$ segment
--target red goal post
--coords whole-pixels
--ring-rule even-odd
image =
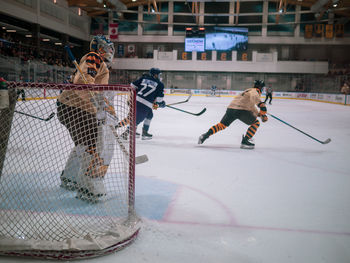
[[[10,104],[8,108],[0,110],[0,193],[0,255],[69,260],[94,257],[114,252],[123,248],[135,239],[140,229],[140,220],[135,211],[135,152],[136,94],[134,89],[127,85],[85,85],[8,82]],[[96,135],[94,152],[83,143],[78,145],[83,151],[74,150],[77,146],[73,133],[80,138],[86,136],[80,133],[85,121],[78,118],[74,127],[69,130],[57,117],[57,98],[63,92],[77,92],[88,91],[92,94],[101,94],[108,98],[115,110],[116,115],[112,119],[113,125],[103,120],[97,120],[93,113],[89,123],[97,124],[88,131]],[[78,186],[74,189],[62,188],[62,176],[68,170],[77,175]],[[103,187],[103,194],[93,201],[81,198],[83,193],[90,197],[97,187],[92,184],[96,178]],[[120,136],[126,131],[127,127],[115,127],[117,122],[128,119],[130,132],[128,137],[122,140]],[[66,166],[74,151],[74,164],[79,164],[79,169],[75,170],[74,166]],[[94,171],[100,171],[100,166],[107,167],[102,175],[94,175]],[[113,133],[107,132],[110,127]],[[90,184],[84,184],[86,179]]]

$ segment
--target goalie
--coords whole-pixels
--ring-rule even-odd
[[[261,102],[260,99],[262,91],[265,85],[263,80],[255,80],[253,88],[247,89],[232,100],[227,109],[225,114],[222,119],[219,123],[213,126],[205,133],[200,136],[198,140],[198,144],[201,144],[212,135],[224,129],[230,125],[234,121],[238,119],[245,123],[245,124],[250,125],[245,135],[242,137],[241,148],[246,149],[253,149],[255,145],[250,140],[255,134],[260,124],[259,120],[257,119],[258,115],[264,123],[268,120],[267,114],[266,116],[267,111],[265,103]],[[258,111],[257,107],[261,109]]]
[[[61,187],[70,190],[77,190],[77,198],[88,201],[95,202],[100,198],[106,195],[106,189],[104,183],[104,179],[109,165],[112,159],[115,140],[113,133],[108,125],[114,125],[117,119],[113,104],[114,95],[110,92],[104,91],[91,91],[73,89],[63,91],[58,98],[57,105],[57,115],[60,122],[67,128],[75,146],[71,151],[61,176]],[[107,64],[112,61],[114,54],[114,46],[112,42],[103,36],[95,36],[90,43],[90,52],[82,57],[79,65],[83,74],[78,71],[73,75],[73,84],[102,84],[107,85],[109,80],[109,70]]]

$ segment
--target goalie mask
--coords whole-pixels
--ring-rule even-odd
[[[97,53],[103,57],[107,62],[112,62],[112,60],[114,56],[115,48],[114,50],[114,45],[109,39],[102,35],[97,35],[99,36],[95,36],[90,43],[90,51],[96,52]]]

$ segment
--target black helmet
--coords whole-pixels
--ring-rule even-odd
[[[155,76],[156,74],[158,78],[159,76],[159,75],[161,72],[159,68],[151,68],[149,72],[149,73],[152,77],[156,78]]]
[[[254,88],[257,88],[261,91],[265,86],[265,84],[263,80],[255,80],[254,83]]]

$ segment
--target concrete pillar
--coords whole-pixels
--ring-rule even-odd
[[[40,48],[40,24],[38,24],[34,23],[33,25],[32,23],[32,31],[31,29],[34,45],[34,46],[37,50],[38,52]]]
[[[232,61],[237,61],[237,51],[232,51]]]
[[[217,61],[217,52],[218,51],[214,50],[212,52],[212,61]]]
[[[192,51],[192,61],[198,60],[197,59],[197,52],[196,51]]]
[[[168,24],[169,22],[168,27],[168,36],[173,36],[173,25],[174,11],[172,10],[174,10],[173,6],[174,8],[174,3],[173,1],[169,1],[168,4]]]
[[[230,1],[229,10],[229,15],[230,13],[229,20],[229,24],[232,25],[234,24],[234,18],[233,14],[235,13],[235,3],[234,1]]]
[[[143,5],[139,5],[138,8],[138,29],[137,34],[138,36],[142,36],[143,34],[143,23],[142,25],[143,19]]]
[[[295,21],[294,37],[299,37],[300,35],[300,13],[301,7],[300,5],[296,5]]]
[[[268,14],[268,1],[266,0],[264,0],[263,5],[263,10],[262,27],[262,37],[266,37],[267,35],[267,30]]]

